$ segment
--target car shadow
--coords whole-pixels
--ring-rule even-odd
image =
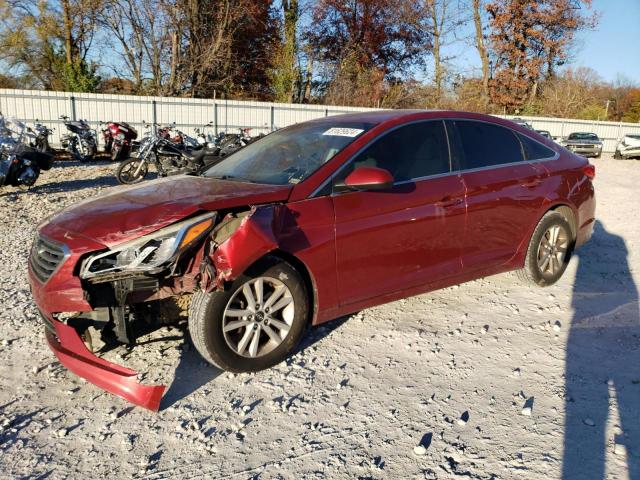
[[[159,410],[163,411],[189,396],[225,372],[205,362],[198,352],[194,349],[186,327],[184,333],[184,345],[190,345],[187,349],[183,348],[175,372],[173,381],[165,393],[161,401]],[[293,355],[304,351],[312,346],[317,342],[327,337],[346,322],[351,316],[344,316],[330,322],[309,329],[298,346],[285,361],[288,365]]]
[[[205,362],[199,354],[192,346],[192,342],[187,330],[185,328],[184,335],[184,342],[179,361],[174,374],[174,379],[164,394],[161,400],[159,410],[162,411],[172,406],[176,403],[192,394],[225,372]]]
[[[598,480],[605,478],[605,465],[607,450],[626,459],[630,479],[640,479],[640,416],[637,411],[640,406],[640,317],[637,288],[628,263],[628,252],[624,239],[608,232],[599,221],[595,226],[593,238],[576,253],[579,262],[573,292],[572,304],[574,311],[568,337],[566,357],[565,428],[563,461],[562,465],[563,479]],[[613,438],[607,437],[607,424],[613,427]]]
[[[21,193],[35,192],[40,193],[57,193],[81,190],[88,188],[105,187],[117,186],[119,184],[115,176],[111,175],[87,179],[80,179],[48,183],[44,184],[37,184],[29,190],[25,190],[20,192]]]

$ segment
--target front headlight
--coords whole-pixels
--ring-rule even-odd
[[[150,273],[164,269],[179,257],[179,255],[203,237],[213,226],[217,213],[208,213],[175,224],[135,240],[124,243],[108,251],[88,257],[82,264],[79,276],[84,279],[89,279],[108,274],[144,272]]]

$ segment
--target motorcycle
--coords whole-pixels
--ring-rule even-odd
[[[0,112],[0,152],[5,151],[8,149],[12,148],[15,143],[15,139],[12,132],[8,126],[5,117]]]
[[[169,134],[170,127],[160,127],[156,133],[142,138],[138,145],[138,149],[133,156],[122,161],[116,170],[116,178],[120,184],[133,184],[141,182],[148,174],[150,165],[154,165],[159,177],[196,172],[215,164],[221,160],[220,147],[204,145],[191,149],[182,147],[184,143]]]
[[[222,134],[218,144],[221,150],[219,155],[225,156],[245,147],[246,146],[265,136],[263,133],[252,137],[250,134],[251,128],[240,128],[238,134]]]
[[[62,119],[65,126],[71,133],[61,137],[61,146],[71,154],[73,158],[81,162],[89,161],[94,159],[97,153],[97,146],[95,134],[91,129],[87,122],[83,120],[77,121],[71,121],[64,115],[59,118]]]
[[[25,144],[27,126],[23,123],[17,120],[11,120],[12,125],[19,129],[15,132],[17,137],[10,147],[4,149],[0,154],[0,187],[9,185],[12,186],[23,186],[30,187],[34,185],[38,178],[41,170],[48,170],[52,167],[53,161],[53,155],[50,153],[36,150]]]
[[[107,122],[106,127],[101,130],[105,146],[105,152],[110,153],[112,161],[118,161],[129,156],[133,142],[137,138],[138,134],[137,131],[126,122]],[[105,122],[100,122],[100,126],[105,125]]]
[[[30,146],[36,150],[42,152],[49,152],[50,150],[49,136],[53,133],[53,130],[47,127],[36,119],[36,121],[33,127],[28,127],[28,133],[31,138]]]

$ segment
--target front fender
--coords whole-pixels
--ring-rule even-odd
[[[227,239],[215,249],[211,257],[216,271],[216,283],[220,286],[225,282],[232,281],[261,257],[278,248],[278,236],[282,229],[283,205],[267,205],[266,206],[252,207],[250,214],[243,218],[237,230]]]

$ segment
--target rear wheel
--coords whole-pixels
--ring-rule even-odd
[[[206,360],[221,369],[236,372],[251,372],[268,368],[284,360],[300,341],[306,328],[309,302],[304,281],[296,270],[290,264],[274,257],[267,257],[235,280],[227,290],[208,293],[199,292],[194,295],[189,311],[189,331],[195,347]]]
[[[148,172],[148,164],[144,161],[135,157],[126,159],[120,163],[116,171],[116,175],[117,181],[121,184],[133,184],[141,182],[144,179]]]
[[[549,286],[557,282],[563,274],[569,262],[575,242],[570,225],[563,215],[553,210],[545,214],[538,224],[532,236],[526,255],[524,268],[518,272],[520,278],[528,283],[533,283],[539,286]]]

